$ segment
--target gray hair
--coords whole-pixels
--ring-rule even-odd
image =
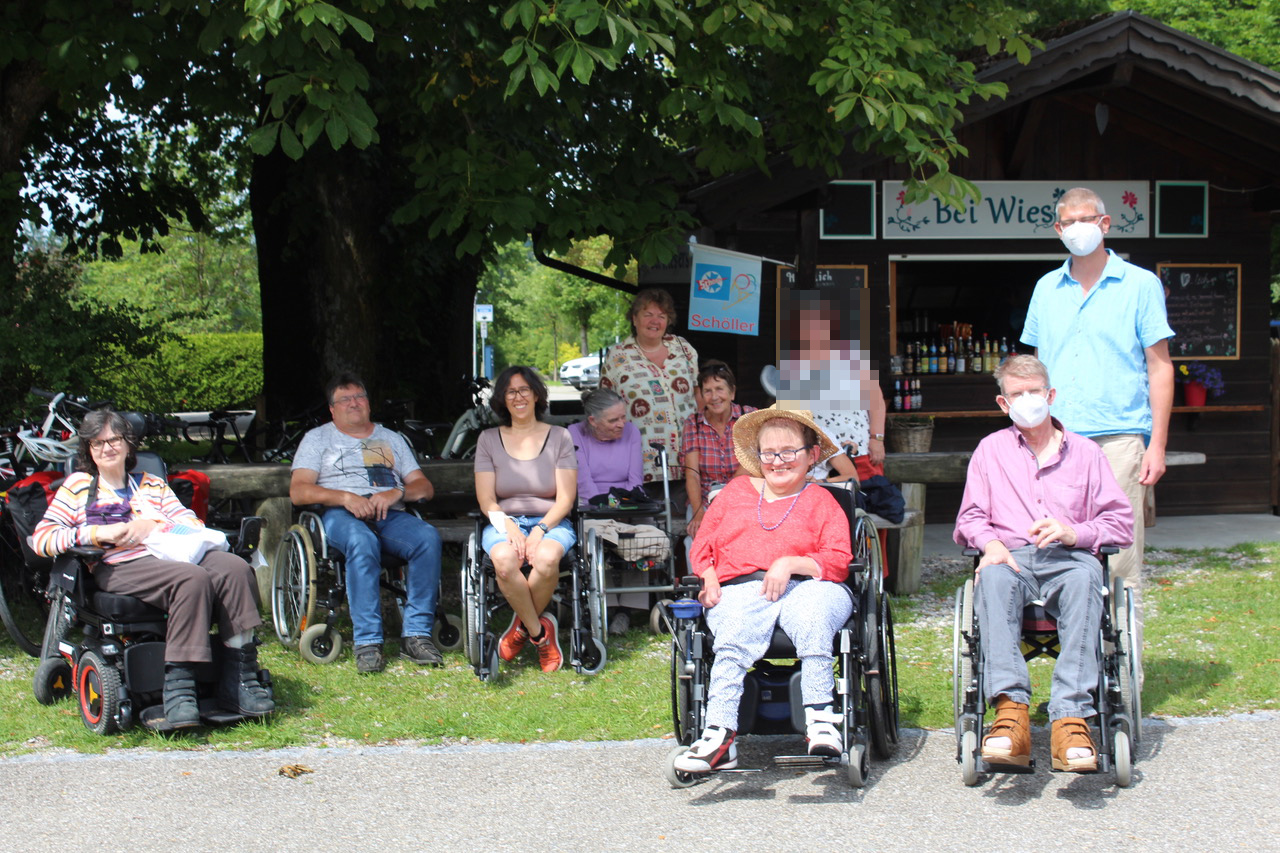
[[[1047,368],[1036,356],[1028,354],[1015,354],[1009,356],[998,365],[994,372],[994,377],[1002,394],[1004,394],[1004,381],[1006,377],[1029,378],[1043,379],[1043,386],[1047,389],[1051,387]]]
[[[125,438],[127,449],[125,471],[131,471],[136,464],[136,456],[140,441],[129,420],[115,410],[108,407],[92,411],[84,417],[78,429],[79,445],[77,451],[77,466],[80,470],[96,475],[98,471],[98,467],[92,456],[90,444],[108,426],[112,432]]]
[[[589,417],[601,417],[607,410],[625,402],[623,398],[613,390],[605,388],[599,388],[587,392],[581,395],[585,413]]]
[[[1056,211],[1059,218],[1062,208],[1071,206],[1092,205],[1099,215],[1105,215],[1105,205],[1099,194],[1089,188],[1077,187],[1068,190],[1059,199],[1056,206]]]

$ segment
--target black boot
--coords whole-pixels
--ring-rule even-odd
[[[169,726],[173,728],[188,728],[200,725],[200,718],[196,695],[195,665],[190,663],[167,663],[165,671],[165,678],[163,690],[163,704],[165,717]]]
[[[247,716],[263,716],[274,710],[274,702],[268,690],[258,680],[258,663],[255,642],[249,642],[242,648],[223,647],[222,671],[218,688],[218,703],[223,709]]]

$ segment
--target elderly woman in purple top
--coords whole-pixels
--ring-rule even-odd
[[[587,420],[568,426],[578,458],[578,504],[585,505],[598,495],[606,494],[615,487],[628,491],[643,485],[643,459],[641,435],[636,425],[628,421],[626,401],[611,389],[602,388],[583,394],[583,402]],[[614,611],[608,628],[612,634],[621,634],[629,628],[631,609],[648,609],[648,596],[644,593],[608,594],[607,606]],[[627,571],[619,580],[626,586],[645,583],[644,573]]]
[[[637,426],[627,421],[625,401],[614,391],[602,388],[584,394],[582,399],[587,420],[570,425],[568,429],[573,439],[578,461],[578,502],[582,505],[616,487],[628,491],[643,484],[643,459],[640,433]]]

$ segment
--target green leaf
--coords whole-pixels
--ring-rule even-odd
[[[274,149],[280,130],[281,122],[275,121],[255,129],[249,136],[249,144],[254,153],[260,156],[266,156]]]
[[[374,30],[367,22],[362,19],[349,14],[344,14],[344,18],[356,32],[359,35],[367,42],[374,42]]]
[[[330,117],[324,126],[325,131],[334,150],[338,150],[348,141],[349,135],[349,131],[347,123],[339,116],[334,116]]]
[[[575,78],[581,83],[585,85],[589,84],[595,65],[585,49],[576,51],[573,58],[573,70]]]
[[[281,123],[280,126],[280,138],[279,138],[281,150],[289,157],[294,160],[300,160],[305,151],[293,128],[289,124]]]

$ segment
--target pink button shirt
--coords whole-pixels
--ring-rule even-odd
[[[1095,551],[1104,544],[1126,547],[1132,543],[1133,512],[1126,496],[1117,483],[1104,454],[1095,442],[1065,429],[1059,451],[1041,467],[1035,455],[1015,425],[984,437],[975,451],[968,468],[964,494],[954,533],[954,540],[962,546],[981,549],[997,538],[1010,550],[1033,542],[1027,530],[1037,521],[1051,517],[1071,526],[1077,534],[1076,548]],[[1055,418],[1054,425],[1061,430],[1061,425]]]

